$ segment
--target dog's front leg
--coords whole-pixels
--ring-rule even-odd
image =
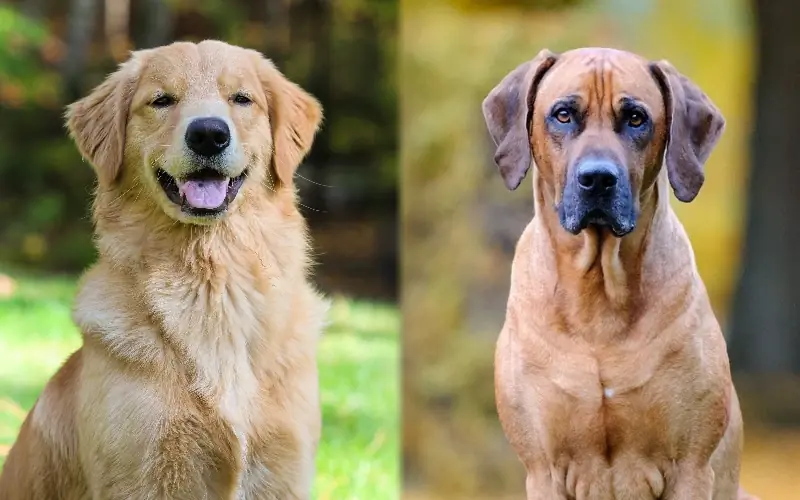
[[[701,466],[693,464],[685,464],[679,465],[671,490],[668,490],[664,500],[712,500],[714,483],[714,473],[711,465],[707,463]]]
[[[527,500],[567,500],[566,494],[563,488],[558,488],[556,483],[548,471],[533,471],[529,470],[527,474],[526,483]]]

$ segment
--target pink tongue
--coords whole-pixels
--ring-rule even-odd
[[[225,200],[229,182],[229,178],[223,179],[189,180],[182,182],[178,182],[179,193],[184,196],[188,205],[194,208],[203,209],[212,209],[220,207]]]

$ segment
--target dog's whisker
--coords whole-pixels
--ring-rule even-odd
[[[335,188],[335,186],[323,184],[312,180],[305,177],[298,173],[295,173],[295,176],[305,180],[313,184],[323,187],[331,188]]]
[[[327,213],[327,211],[316,209],[298,202],[298,205],[309,210],[320,213]]]
[[[136,187],[136,183],[134,183],[131,187],[121,193],[117,196],[110,202],[112,205],[116,205],[121,199]]]

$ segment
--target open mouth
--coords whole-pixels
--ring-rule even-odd
[[[195,216],[211,216],[224,212],[237,195],[247,174],[246,170],[235,178],[226,177],[214,169],[204,168],[180,180],[173,177],[160,168],[156,174],[159,183],[170,201],[181,207],[182,212]]]

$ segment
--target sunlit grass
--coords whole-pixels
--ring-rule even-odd
[[[364,500],[397,498],[399,488],[399,447],[398,394],[399,322],[397,310],[391,306],[352,301],[336,298],[331,313],[331,324],[319,347],[319,364],[324,428],[318,456],[315,498],[322,500]],[[75,291],[74,278],[50,278],[20,277],[18,289],[11,298],[0,299],[0,467],[25,416],[47,381],[71,352],[80,347],[80,337],[70,318],[71,301]]]

